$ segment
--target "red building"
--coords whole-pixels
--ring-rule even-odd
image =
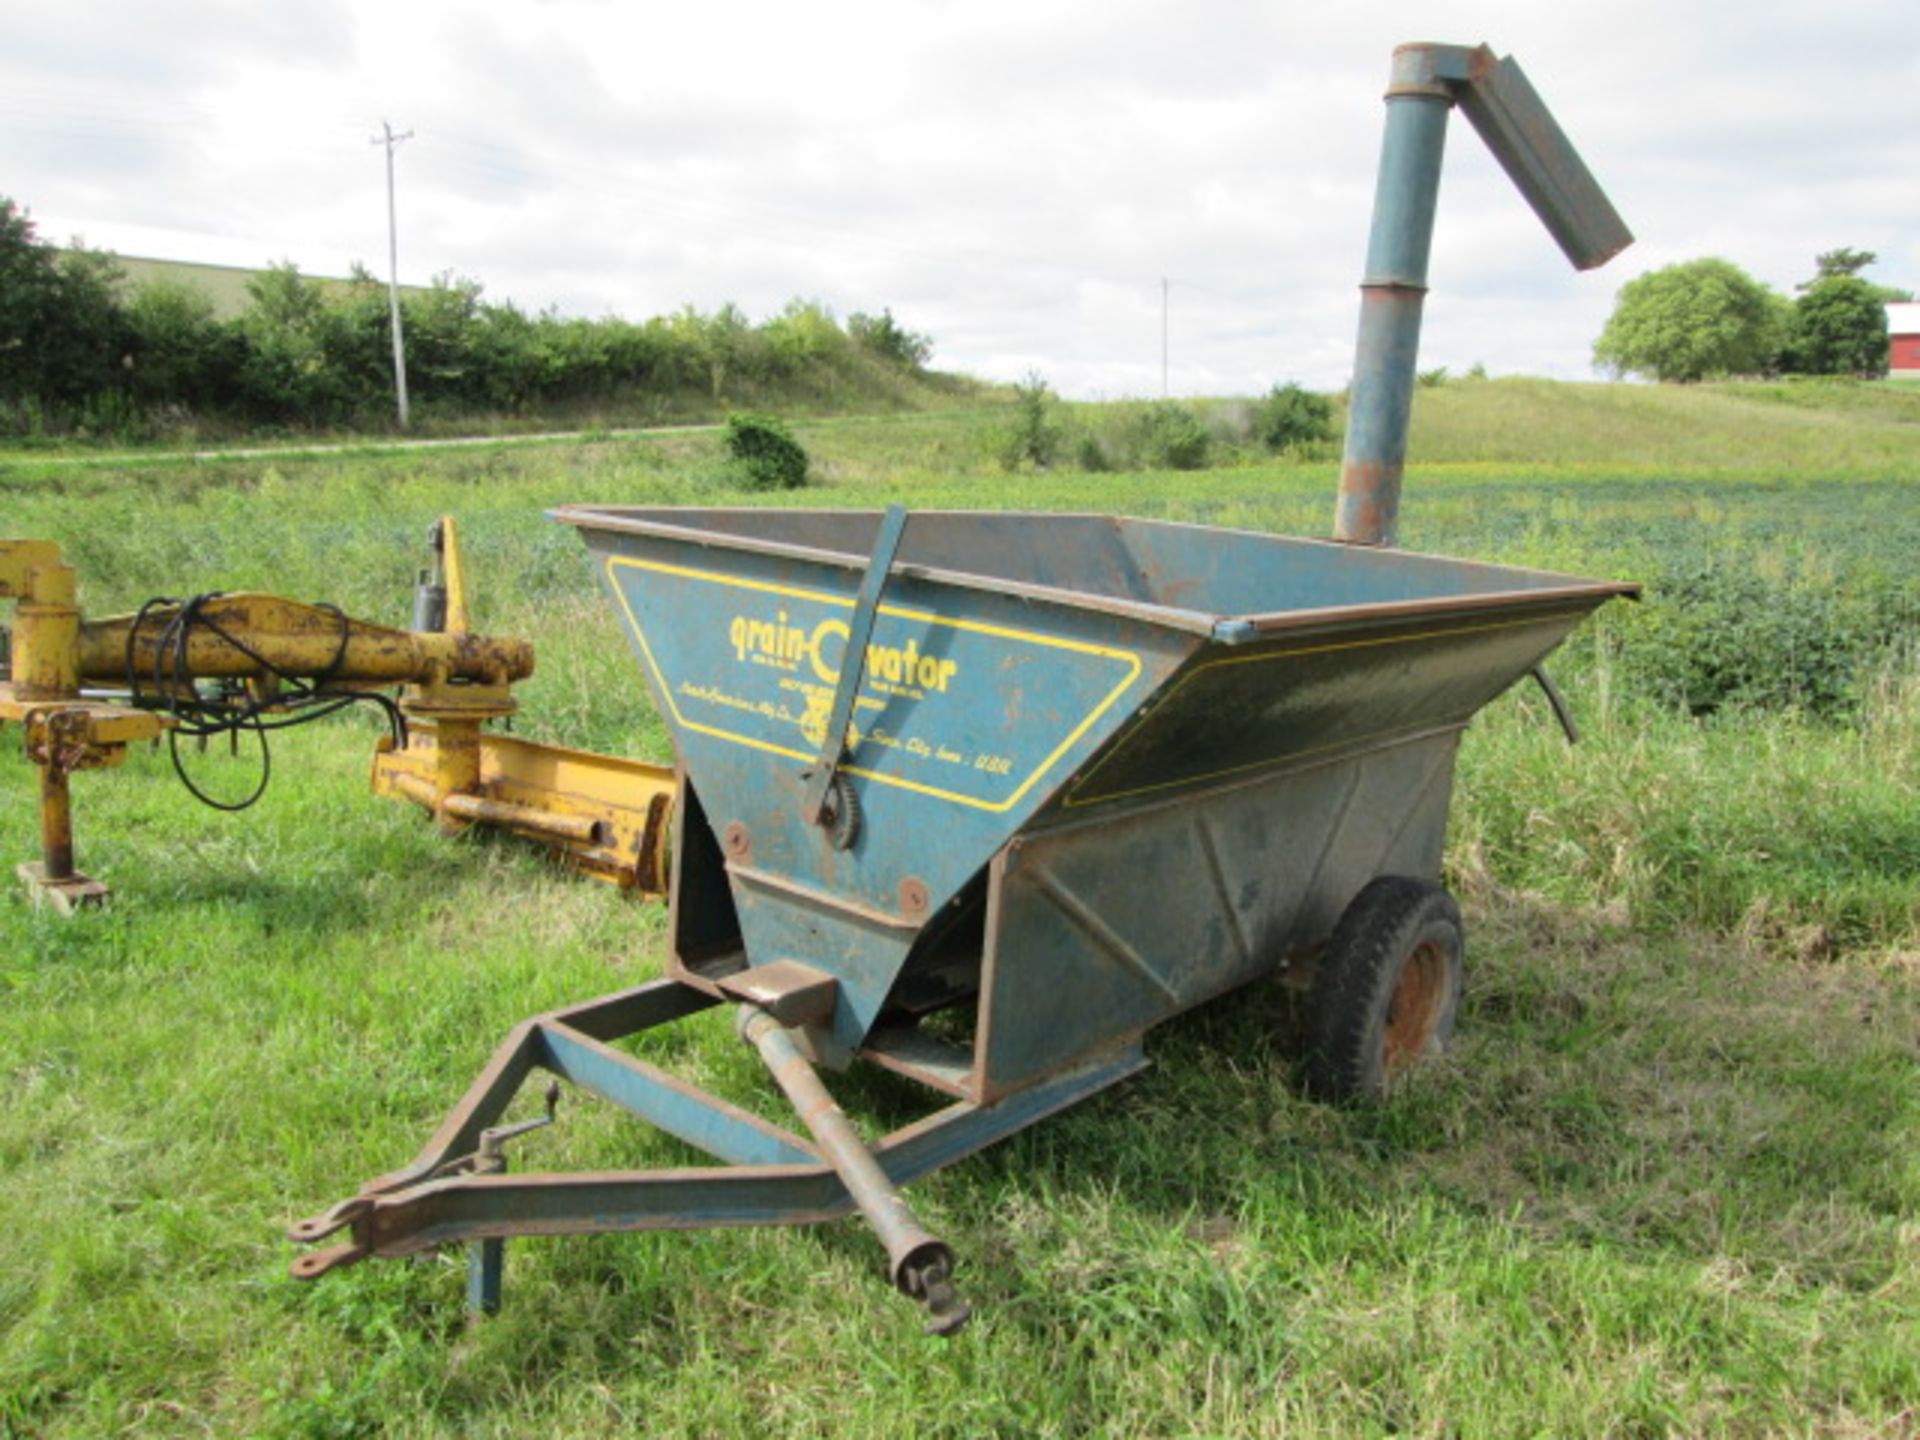
[[[1891,303],[1886,306],[1890,341],[1889,372],[1893,378],[1920,379],[1920,303]]]

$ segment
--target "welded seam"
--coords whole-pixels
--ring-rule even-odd
[[[1447,747],[1430,762],[1424,778],[1416,790],[1410,803],[1404,808],[1401,819],[1380,852],[1380,863],[1384,863],[1394,852],[1406,832],[1430,795],[1437,778],[1451,760],[1453,753],[1452,747]]]
[[[1035,888],[1083,934],[1099,948],[1172,1001],[1179,1001],[1178,992],[1149,963],[1146,959],[1109,925],[1078,895],[1066,887],[1055,874],[1043,867],[1034,867],[1031,873]]]
[[[1317,892],[1321,875],[1332,852],[1344,830],[1359,788],[1364,767],[1354,762],[1346,790],[1331,824],[1325,828],[1323,846],[1305,886],[1300,891],[1300,906],[1306,905]]]
[[[1221,909],[1226,918],[1226,926],[1242,968],[1251,963],[1252,949],[1250,938],[1245,932],[1240,914],[1232,899],[1215,837],[1203,811],[1193,815],[1194,826],[1206,864],[1206,869]]]

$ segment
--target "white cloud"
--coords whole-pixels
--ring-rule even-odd
[[[1880,250],[1879,279],[1920,284],[1911,176],[1920,171],[1920,50],[1907,4],[1875,0],[1822,9],[1776,0],[1735,5],[1446,3],[1115,0],[1096,9],[1049,0],[850,0],[832,5],[633,6],[604,0],[279,6],[165,0],[141,6],[12,7],[0,21],[0,175],[49,230],[125,250],[249,264],[287,256],[314,270],[385,259],[384,174],[367,138],[383,115],[417,132],[399,154],[403,270],[411,279],[454,269],[529,307],[641,314],[732,300],[758,316],[805,295],[845,312],[882,306],[936,338],[940,363],[1008,378],[1035,367],[1067,393],[1155,393],[1160,385],[1160,278],[1171,279],[1172,386],[1176,392],[1254,391],[1280,378],[1342,384],[1349,362],[1389,49],[1402,40],[1488,41],[1519,58],[1642,240],[1604,272],[1575,276],[1465,125],[1450,135],[1422,363],[1579,376],[1617,286],[1651,265],[1718,252],[1784,289],[1806,274],[1815,251],[1846,243]]]

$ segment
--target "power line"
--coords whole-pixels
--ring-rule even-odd
[[[398,293],[397,226],[395,197],[394,153],[396,146],[413,137],[412,130],[396,135],[390,122],[383,119],[383,135],[370,138],[370,143],[385,146],[390,252],[390,306],[394,369],[399,427],[403,431],[409,428],[409,410],[401,315]]]

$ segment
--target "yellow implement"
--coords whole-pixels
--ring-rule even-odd
[[[405,631],[354,619],[333,608],[260,593],[208,594],[186,601],[155,601],[134,614],[85,621],[76,603],[75,574],[52,541],[0,540],[0,598],[16,601],[8,667],[0,671],[0,722],[22,726],[26,756],[40,771],[41,860],[17,867],[31,894],[66,911],[105,900],[108,888],[75,868],[69,778],[73,771],[118,766],[132,742],[253,729],[261,733],[358,701],[377,703],[395,719],[395,734],[380,741],[373,765],[373,791],[410,800],[428,810],[447,834],[486,824],[550,845],[575,867],[624,887],[661,895],[666,885],[668,820],[677,779],[671,769],[490,733],[483,727],[516,711],[512,686],[533,674],[534,651],[527,641],[474,634],[456,528],[450,516],[434,527],[435,569],[416,602],[415,628]],[[402,686],[397,701],[380,691]]]

